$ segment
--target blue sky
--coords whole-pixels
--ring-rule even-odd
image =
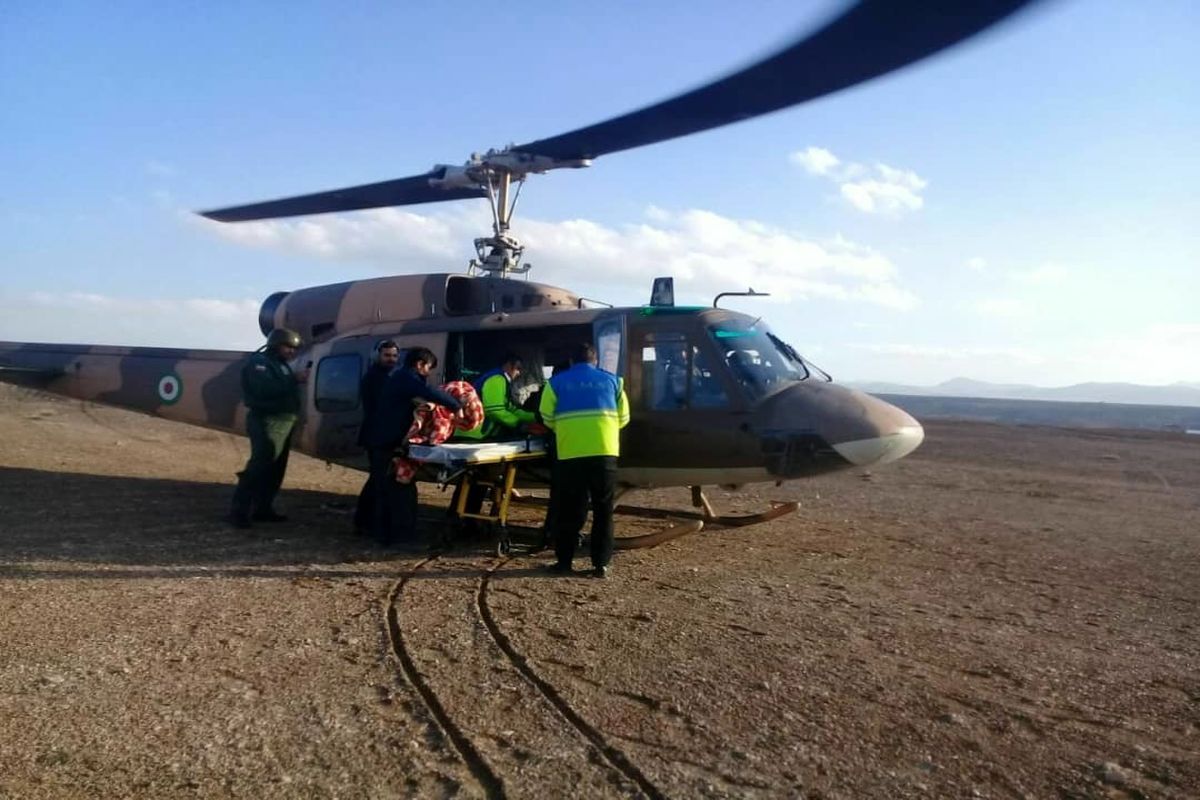
[[[642,303],[654,275],[674,274],[682,298],[706,303],[717,291],[755,287],[773,299],[743,303],[838,379],[931,384],[958,376],[1050,386],[1087,381],[1200,382],[1200,54],[1200,7],[1186,0],[1147,3],[1062,0],[943,56],[849,91],[747,123],[597,160],[593,168],[530,179],[514,224],[538,279],[621,304]],[[630,110],[719,76],[782,45],[840,6],[831,2],[512,3],[501,13],[494,4],[296,3],[17,3],[0,9],[0,339],[245,348],[257,346],[256,307],[272,291],[393,273],[461,270],[488,223],[486,203],[444,204],[233,226],[206,223],[190,211],[409,175],[489,147],[540,138]]]

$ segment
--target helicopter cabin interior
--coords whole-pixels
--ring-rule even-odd
[[[445,373],[447,380],[464,380],[472,383],[481,375],[500,366],[509,353],[520,357],[523,363],[523,371],[512,387],[514,400],[521,405],[528,405],[542,384],[557,370],[567,366],[572,350],[579,342],[594,342],[593,327],[590,323],[510,330],[499,336],[495,331],[475,331],[450,334],[447,345]],[[619,351],[619,342],[613,345],[615,355]]]
[[[587,340],[597,347],[599,366],[624,378],[632,410],[636,412],[668,412],[734,409],[742,406],[737,377],[719,365],[728,361],[695,309],[682,309],[675,313],[650,313],[599,318],[595,323],[509,330],[499,337],[495,331],[475,331],[451,334],[447,345],[445,374],[448,380],[474,381],[479,375],[500,365],[509,352],[521,357],[524,369],[512,388],[515,401],[526,405],[546,379],[559,369],[567,366],[573,346]],[[744,360],[748,366],[740,374],[748,376],[755,366],[750,363],[751,356],[739,349],[731,349],[730,357]]]

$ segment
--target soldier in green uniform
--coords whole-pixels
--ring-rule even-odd
[[[282,483],[286,469],[291,441],[301,404],[300,384],[307,380],[307,371],[297,374],[288,366],[302,343],[299,333],[283,328],[271,330],[264,347],[249,357],[241,372],[243,400],[249,410],[246,426],[251,448],[249,460],[240,473],[232,504],[231,521],[236,528],[248,528],[253,521],[271,522],[282,521],[287,518],[275,511],[272,505]]]

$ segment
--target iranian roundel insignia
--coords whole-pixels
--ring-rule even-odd
[[[168,404],[174,404],[180,397],[183,390],[182,382],[178,375],[172,372],[161,377],[157,386],[157,393],[162,402]]]

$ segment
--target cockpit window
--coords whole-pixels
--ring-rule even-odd
[[[798,352],[758,321],[728,319],[708,328],[736,379],[755,400],[769,394],[787,384],[811,379],[830,381],[830,376],[801,357]]]
[[[718,376],[711,367],[711,360],[704,351],[690,343],[686,334],[678,332],[651,332],[645,334],[642,341],[642,372],[641,377],[644,408],[662,411],[669,411],[687,408],[696,409],[723,408],[729,405],[728,397]]]

